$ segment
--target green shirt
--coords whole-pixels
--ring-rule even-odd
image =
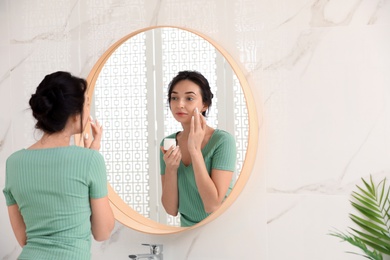
[[[6,183],[3,191],[8,206],[17,204],[25,222],[26,226],[27,243],[23,248],[22,252],[18,259],[34,259],[44,260],[48,259],[65,260],[73,260],[90,259],[91,235],[91,226],[90,219],[91,213],[90,198],[101,198],[107,195],[107,182],[105,162],[101,154],[97,151],[76,146],[31,150],[23,149],[14,153],[6,161]]]
[[[181,162],[178,169],[178,183],[179,205],[179,209],[181,226],[191,226],[201,221],[209,215],[209,214],[205,212],[204,206],[196,185],[192,164],[186,166]],[[208,142],[202,150],[202,153],[208,173],[211,175],[212,169],[224,170],[234,172],[236,165],[236,146],[234,137],[226,131],[216,129]],[[161,151],[160,156],[160,161],[161,175],[165,174],[165,163],[163,159],[163,154]],[[176,133],[166,137],[169,138],[176,138]],[[232,181],[227,194],[230,193],[233,183]]]

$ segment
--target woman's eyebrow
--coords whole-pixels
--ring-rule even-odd
[[[186,94],[191,94],[196,95],[196,93],[192,91],[188,91],[188,92],[183,93]],[[178,92],[174,91],[170,92],[173,94],[178,94]]]
[[[196,95],[196,93],[192,91],[187,91],[189,92],[185,92],[185,94],[192,94]]]

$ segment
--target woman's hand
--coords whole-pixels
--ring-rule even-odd
[[[207,124],[205,118],[199,113],[198,108],[195,108],[193,115],[191,120],[190,131],[188,138],[188,150],[191,154],[192,152],[201,151],[202,143],[204,139],[206,131]]]
[[[177,216],[178,212],[178,186],[177,182],[178,176],[178,170],[180,163],[182,155],[179,146],[171,146],[166,152],[163,148],[163,146],[159,147],[163,153],[163,159],[166,165],[165,172],[161,175],[162,187],[162,193],[161,198],[162,204],[165,210],[168,214],[173,216]]]
[[[101,142],[102,134],[103,130],[101,125],[100,124],[96,118],[94,122],[91,116],[89,119],[89,121],[91,126],[92,134],[92,138],[89,137],[88,133],[85,133],[83,137],[84,137],[84,147],[87,148],[93,149],[99,151],[101,146]]]
[[[163,159],[166,165],[166,172],[171,170],[176,171],[180,165],[182,154],[181,156],[181,152],[179,146],[174,146],[170,147],[166,152],[162,146],[160,148],[163,153],[164,154]]]

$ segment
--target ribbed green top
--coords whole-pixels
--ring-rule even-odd
[[[178,171],[179,209],[181,226],[191,226],[201,221],[209,215],[209,214],[205,212],[204,206],[196,185],[192,164],[185,166],[181,161]],[[222,130],[216,129],[206,145],[202,150],[202,153],[208,173],[211,175],[212,169],[224,170],[234,172],[236,165],[236,146],[234,137],[229,133]],[[165,163],[163,159],[163,154],[161,151],[160,156],[160,161],[161,175],[165,174]],[[176,138],[177,132],[166,137],[169,138]],[[227,194],[229,194],[233,185],[232,181]]]
[[[23,217],[26,227],[27,243],[18,259],[35,259],[78,260],[91,258],[90,249],[91,245],[90,198],[100,198],[107,195],[107,181],[105,163],[101,154],[97,151],[76,146],[31,150],[24,149],[16,152],[7,159],[6,166],[6,183],[3,191],[8,205],[17,204]]]

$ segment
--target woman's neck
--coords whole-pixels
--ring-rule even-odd
[[[181,136],[185,137],[187,139],[190,132],[190,124],[185,124],[187,125],[182,124],[182,126],[183,130],[179,132]],[[205,137],[207,139],[208,139],[207,137],[211,136],[211,135],[214,131],[215,129],[207,125],[206,124]]]
[[[188,136],[188,135],[190,131],[190,126],[192,125],[188,124],[183,124],[182,122],[181,126],[182,124],[182,129],[181,134],[186,135],[184,136]]]
[[[49,148],[62,147],[69,146],[70,144],[70,140],[71,136],[65,132],[60,132],[56,133],[50,134],[46,133],[45,132],[41,139],[31,146],[29,149],[40,149]]]

